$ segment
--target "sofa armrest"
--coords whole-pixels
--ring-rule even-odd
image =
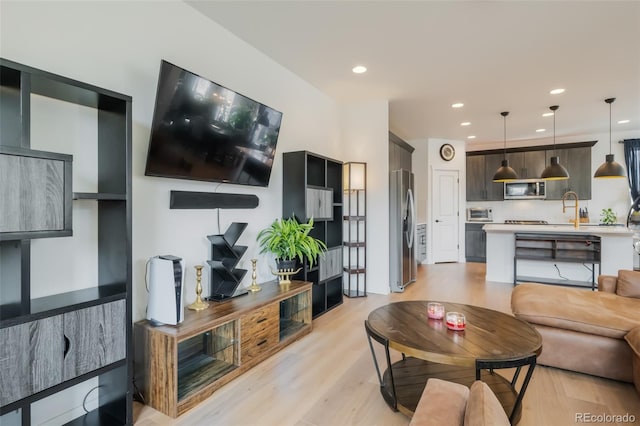
[[[463,425],[466,406],[469,393],[469,388],[463,385],[434,378],[430,378],[427,383],[411,420],[410,426],[420,426]]]
[[[611,293],[615,294],[617,286],[617,276],[609,275],[598,275],[598,290],[604,292]]]

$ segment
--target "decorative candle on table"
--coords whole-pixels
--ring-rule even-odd
[[[261,288],[257,283],[256,279],[257,279],[256,267],[257,259],[251,259],[252,267],[252,279],[251,286],[247,288],[247,290],[252,292],[256,292],[261,290]]]
[[[460,331],[465,329],[466,324],[465,317],[462,313],[456,312],[446,312],[446,324],[449,329],[456,331]]]
[[[444,307],[441,303],[433,302],[429,302],[427,305],[427,313],[429,318],[434,319],[442,319],[444,316],[444,311],[445,313]]]

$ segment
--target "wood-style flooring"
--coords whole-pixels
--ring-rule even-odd
[[[422,299],[466,303],[510,313],[510,296],[513,287],[509,284],[486,282],[484,263],[452,263],[420,266],[418,280],[406,288],[405,292],[385,296],[372,294],[365,298],[345,299],[343,304],[314,321],[313,332],[218,390],[208,400],[174,420],[146,406],[135,403],[135,425],[145,426],[166,425],[262,425],[269,426],[408,425],[409,419],[401,413],[393,412],[384,401],[381,395],[363,324],[371,310],[393,301]],[[640,398],[633,385],[538,365],[535,370],[524,400],[520,426],[558,426],[579,424],[578,415],[634,415],[636,424],[640,424]],[[601,424],[630,424],[610,422]]]

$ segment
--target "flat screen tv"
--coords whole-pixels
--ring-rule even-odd
[[[202,77],[163,60],[160,69],[145,175],[257,186],[268,186],[282,119],[282,113]]]

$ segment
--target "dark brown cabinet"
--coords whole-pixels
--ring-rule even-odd
[[[572,191],[576,192],[580,200],[587,200],[591,199],[591,181],[592,177],[591,168],[591,147],[582,147],[578,148],[565,148],[546,151],[547,165],[554,154],[558,156],[560,162],[567,170],[570,176],[568,180],[547,181],[547,199],[554,200],[559,200],[568,191]]]
[[[0,185],[2,201],[9,181],[9,190],[17,189],[11,196],[21,201],[5,206],[0,201],[0,216],[20,216],[23,221],[0,225],[0,357],[0,424],[10,417],[25,425],[31,424],[31,404],[49,396],[93,378],[99,382],[98,408],[74,420],[70,424],[133,424],[131,334],[132,251],[131,240],[131,167],[132,101],[131,97],[0,58],[0,109],[3,117],[0,129],[0,169],[3,173],[11,169],[17,172]],[[72,165],[88,160],[65,154],[31,150],[31,102],[34,94],[56,102],[68,102],[95,110],[97,151],[97,193],[71,192]],[[95,282],[74,286],[83,289],[33,298],[31,270],[39,265],[32,264],[31,243],[32,238],[72,237],[73,232],[71,218],[76,203],[95,203],[97,235],[93,256],[97,259]],[[61,262],[75,262],[71,253],[59,255]],[[40,218],[41,209],[52,216]],[[53,209],[46,207],[51,200]]]
[[[524,179],[539,178],[544,170],[546,158],[545,151],[540,150],[538,151],[531,151],[511,152],[506,154],[506,157],[509,162],[510,167],[512,167],[518,175],[519,178]]]
[[[591,199],[591,184],[592,180],[591,161],[591,147],[598,141],[591,141],[559,145],[555,147],[549,145],[526,148],[507,149],[506,158],[520,179],[539,179],[544,169],[549,163],[552,155],[557,155],[561,164],[568,170],[570,176],[569,180],[547,181],[546,186],[546,199],[553,200],[560,200],[566,191],[575,191],[581,200]],[[491,182],[495,172],[500,166],[505,154],[503,150],[468,152],[466,158],[466,195],[467,201],[503,201],[504,184]]]
[[[467,262],[486,262],[486,232],[482,229],[484,225],[483,223],[465,223],[465,257]]]
[[[502,201],[504,188],[502,183],[493,182],[493,177],[496,171],[501,165],[505,154],[502,153],[498,154],[487,154],[467,155],[466,160],[467,169],[466,170],[466,193],[467,201]]]

